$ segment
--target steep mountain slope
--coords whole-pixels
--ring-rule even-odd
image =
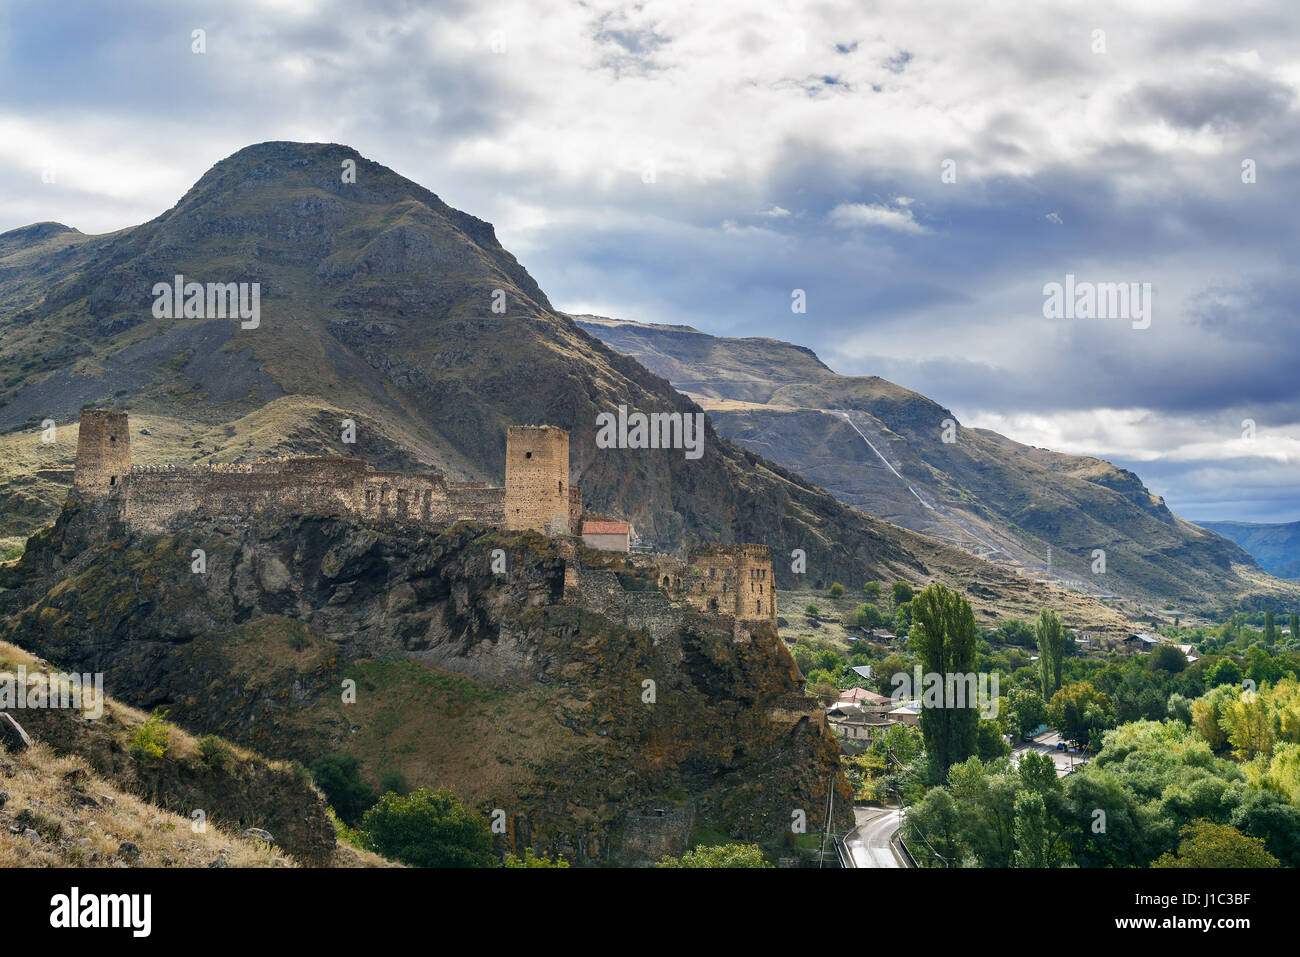
[[[850,509],[806,480],[720,438],[708,427],[703,458],[689,461],[681,450],[598,449],[595,416],[623,405],[643,411],[697,412],[697,406],[635,360],[611,350],[553,309],[528,273],[498,244],[491,225],[449,207],[429,191],[340,145],[267,143],[245,149],[214,166],[171,210],[138,227],[94,237],[46,223],[0,235],[0,429],[5,429],[0,502],[15,517],[11,540],[52,519],[66,491],[57,470],[71,465],[75,430],[65,427],[85,404],[113,402],[129,409],[141,429],[139,458],[157,462],[244,460],[269,454],[349,452],[384,466],[433,465],[456,479],[502,480],[506,424],[546,422],[572,431],[573,475],[592,509],[630,519],[643,540],[667,551],[708,540],[766,542],[778,556],[805,549],[811,580],[966,578],[1046,604],[1060,600],[1056,592]],[[156,318],[152,289],[178,275],[197,282],[261,283],[261,316],[255,329],[226,318]],[[52,446],[39,443],[40,424],[48,418],[63,426]],[[356,445],[340,445],[342,419],[357,422]],[[357,162],[357,183],[341,182],[342,161]],[[794,584],[788,561],[776,562],[779,584]],[[1122,626],[1114,614],[1098,607],[1099,625]]]
[[[685,326],[661,326],[583,316],[578,324],[617,350],[633,356],[702,403],[721,434],[833,492],[842,501],[893,522],[955,544],[992,561],[1022,567],[1044,577],[1068,580],[1088,591],[1186,607],[1204,604],[1207,597],[1231,603],[1244,594],[1291,589],[1264,576],[1249,555],[1231,542],[1180,519],[1132,473],[1101,460],[1024,446],[992,431],[959,427],[952,412],[923,396],[879,378],[838,376],[806,348],[766,338],[736,339],[714,337]],[[1105,573],[1093,571],[1099,550],[1105,551]]]
[[[1235,542],[1248,552],[1269,573],[1283,579],[1300,579],[1300,522],[1286,523],[1255,523],[1221,521],[1217,522],[1197,522],[1201,527],[1206,528]]]

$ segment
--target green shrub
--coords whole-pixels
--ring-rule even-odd
[[[656,866],[660,868],[769,868],[773,866],[763,858],[761,850],[756,844],[731,844],[695,848],[680,858],[664,857]]]
[[[162,715],[155,712],[138,725],[127,748],[129,753],[135,760],[160,759],[165,755],[170,743],[169,732]]]
[[[490,833],[485,818],[464,807],[451,789],[445,788],[435,791],[421,788],[408,795],[386,794],[364,815],[363,826],[372,850],[416,867],[481,867],[493,864]]]
[[[313,778],[341,819],[350,826],[356,825],[367,807],[374,803],[374,794],[362,781],[360,775],[360,761],[354,756],[342,753],[334,753],[320,756],[313,764],[311,770]]]
[[[841,583],[836,582],[832,584],[828,590],[828,595],[833,598],[839,598],[843,596],[845,589]]]
[[[379,789],[381,794],[392,792],[401,795],[409,794],[412,789],[406,777],[402,772],[394,770],[386,773],[380,778]]]
[[[237,755],[232,745],[224,739],[215,735],[207,735],[200,738],[198,742],[198,754],[205,765],[215,770],[227,772],[233,768],[237,760]]]
[[[806,615],[813,618],[818,617],[820,613],[819,608],[815,604],[809,603],[804,610]]]
[[[569,864],[566,860],[558,855],[553,859],[543,855],[539,857],[534,855],[530,848],[525,848],[522,857],[507,853],[502,865],[507,868],[569,868]]]

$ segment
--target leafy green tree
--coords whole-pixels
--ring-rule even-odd
[[[1043,700],[1049,700],[1061,686],[1065,645],[1063,628],[1056,614],[1050,610],[1042,609],[1035,630],[1039,655],[1040,683]]]
[[[761,850],[757,845],[732,843],[730,844],[698,847],[689,851],[680,858],[665,857],[655,865],[660,868],[769,868],[773,866],[763,858]]]
[[[873,601],[878,600],[882,591],[882,587],[880,581],[867,581],[862,588],[862,592],[865,597]]]
[[[1292,611],[1289,617],[1290,643],[1294,646],[1300,639],[1300,613]]]
[[[1109,697],[1088,682],[1078,682],[1061,687],[1052,698],[1048,705],[1049,723],[1059,731],[1064,738],[1081,745],[1093,743],[1100,737],[1100,732],[1114,725],[1114,716]]]
[[[885,620],[883,614],[875,604],[863,603],[857,607],[855,614],[856,622],[860,627],[869,628],[877,628],[882,626]]]
[[[404,774],[399,771],[394,770],[386,773],[380,778],[379,789],[380,793],[393,792],[404,795],[410,793],[411,787]]]
[[[1166,853],[1152,863],[1153,868],[1275,868],[1280,866],[1279,860],[1267,851],[1262,840],[1244,835],[1233,826],[1216,824],[1208,820],[1199,820],[1184,827],[1181,841],[1176,854]]]
[[[910,601],[897,606],[894,613],[893,620],[893,625],[894,633],[901,636],[907,634],[913,620],[913,609],[912,602]]]
[[[1147,668],[1152,671],[1161,671],[1171,674],[1175,674],[1184,670],[1187,664],[1186,658],[1176,645],[1169,644],[1162,644],[1154,648],[1147,659]]]
[[[1207,686],[1212,688],[1224,685],[1239,686],[1242,680],[1242,674],[1238,665],[1230,658],[1225,657],[1219,660],[1206,675]]]
[[[311,773],[314,781],[324,794],[339,817],[345,824],[355,827],[361,819],[363,813],[376,799],[371,789],[365,785],[360,776],[361,763],[355,756],[343,753],[333,753],[320,756],[311,766]]]
[[[937,675],[947,688],[947,675],[966,675],[974,672],[977,641],[974,616],[969,604],[963,596],[940,583],[933,583],[913,598],[911,604],[914,621],[909,637],[909,645],[914,645],[924,673]],[[951,766],[975,754],[977,745],[978,704],[969,700],[964,707],[922,707],[920,722],[927,750],[942,781]]]
[[[812,603],[809,603],[804,610],[806,615],[811,618],[817,618],[820,613],[819,607]]]
[[[1000,724],[995,720],[980,719],[977,724],[976,735],[976,754],[982,760],[987,762],[1010,753],[1010,748],[1003,737]]]
[[[1036,644],[1036,636],[1034,630],[1024,622],[1019,620],[1010,620],[1001,624],[996,633],[1002,642],[1023,647],[1030,647]]]
[[[844,586],[840,583],[837,582],[832,584],[828,590],[829,597],[834,598],[838,598],[842,597],[845,591]]]
[[[436,791],[421,788],[404,796],[389,791],[363,816],[363,829],[373,850],[416,867],[482,867],[494,864],[490,833],[486,820],[480,815],[465,808],[451,789],[443,788]]]
[[[920,802],[911,807],[904,818],[903,837],[919,866],[950,868],[962,866],[965,851],[963,839],[964,813],[946,788],[937,787],[928,791]]]
[[[1013,855],[1013,863],[1015,867],[1042,868],[1053,867],[1060,861],[1065,848],[1061,840],[1061,830],[1055,821],[1051,820],[1042,794],[1032,791],[1025,791],[1017,796],[1014,806],[1014,833],[1015,849]]]
[[[1014,688],[1007,694],[1007,701],[1010,712],[1011,727],[1020,738],[1026,737],[1048,720],[1047,704],[1037,691],[1026,688]]]
[[[1264,620],[1264,640],[1266,645],[1270,648],[1276,643],[1277,635],[1274,613],[1271,609],[1265,611]]]
[[[914,593],[912,587],[907,582],[897,581],[892,584],[892,591],[893,603],[895,607],[899,606],[912,600]]]

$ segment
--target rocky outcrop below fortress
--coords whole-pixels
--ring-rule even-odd
[[[790,842],[794,812],[805,812],[810,833],[822,823],[829,786],[837,789],[837,828],[848,825],[849,791],[838,770],[838,746],[801,690],[798,672],[771,623],[703,613],[657,588],[654,573],[625,556],[585,551],[574,540],[456,525],[442,531],[381,529],[340,518],[303,516],[238,525],[203,519],[171,535],[100,525],[76,502],[66,506],[57,523],[32,539],[0,591],[0,636],[70,669],[104,672],[108,692],[139,708],[167,708],[170,719],[195,733],[217,733],[269,755],[309,763],[322,753],[344,751],[360,756],[368,781],[397,770],[413,785],[453,786],[466,801],[507,822],[501,849],[533,846],[585,863],[636,862],[677,849],[698,829],[777,847]],[[492,571],[495,549],[505,552],[506,572]],[[194,572],[196,550],[202,550],[205,571]]]

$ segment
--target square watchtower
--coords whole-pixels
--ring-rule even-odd
[[[505,483],[505,521],[507,530],[533,530],[553,535],[571,535],[571,506],[569,476],[569,432],[553,426],[510,426],[507,431]]]
[[[114,494],[122,488],[130,473],[131,461],[128,417],[125,412],[99,409],[88,409],[81,412],[74,472],[74,489],[84,497],[99,498]]]

